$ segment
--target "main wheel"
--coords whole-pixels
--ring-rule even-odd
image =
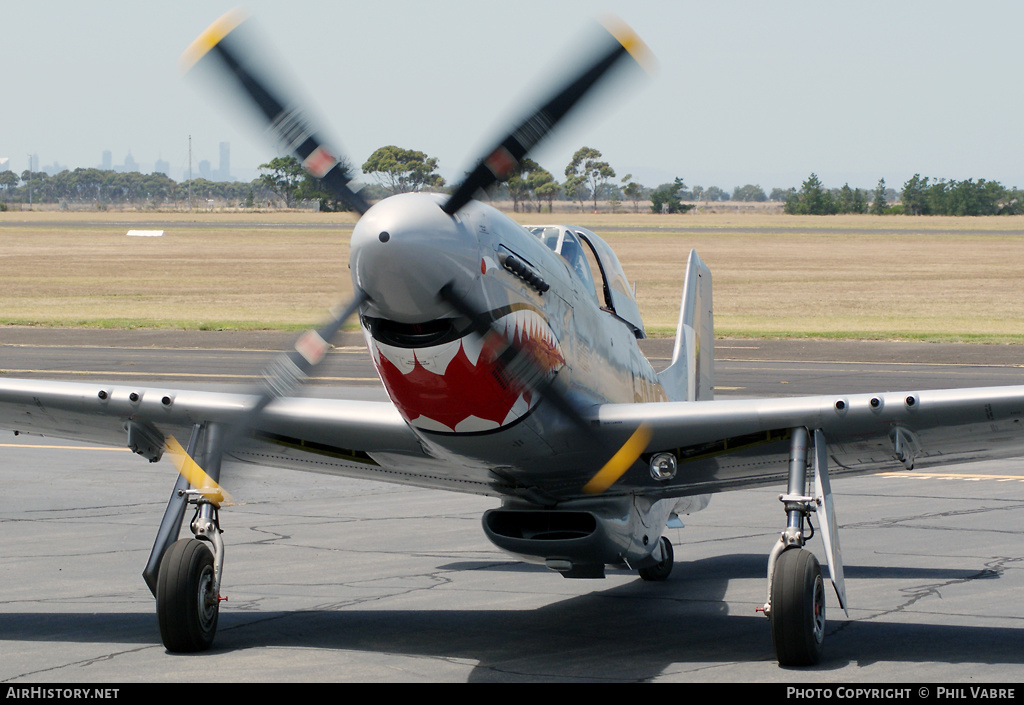
[[[219,613],[219,601],[214,586],[215,582],[213,554],[206,542],[195,539],[181,539],[172,544],[165,554],[160,565],[157,588],[157,613],[162,642],[167,650],[173,652],[195,652],[207,649],[211,646],[216,632]]]
[[[674,563],[674,551],[671,543],[664,535],[660,539],[662,546],[662,551],[663,559],[656,565],[646,568],[640,568],[638,571],[641,578],[647,581],[663,581],[668,578],[672,570]]]
[[[773,643],[779,664],[783,666],[806,666],[816,664],[821,657],[825,628],[825,590],[819,562],[813,554],[803,549],[788,549],[781,554],[776,563],[772,585],[770,620]]]

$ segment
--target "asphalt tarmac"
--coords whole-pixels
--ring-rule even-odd
[[[175,476],[170,463],[150,464],[126,451],[8,434],[0,437],[0,556],[0,683],[124,683],[189,682],[538,682],[764,682],[819,686],[830,683],[1012,684],[1024,681],[1024,465],[1019,460],[955,466],[933,474],[898,472],[833,481],[851,610],[846,617],[829,590],[826,652],[814,669],[784,670],[775,663],[767,620],[755,610],[765,602],[767,555],[786,521],[776,488],[718,494],[706,510],[685,518],[686,528],[668,530],[677,555],[673,575],[663,584],[646,583],[630,573],[611,571],[605,580],[569,580],[500,552],[483,537],[479,516],[497,500],[301,473],[254,469],[224,475],[239,505],[222,512],[226,558],[219,633],[213,650],[201,655],[170,655],[160,645],[153,598],[140,577]],[[1014,346],[758,341],[717,341],[717,380],[719,396],[759,396],[1022,383],[1024,354]],[[288,334],[2,330],[0,334],[0,370],[7,375],[209,387],[252,383],[268,360],[292,338]],[[375,396],[381,391],[358,338],[350,338],[328,356],[325,372],[309,394]],[[671,354],[669,341],[647,341],[645,347],[658,366]],[[824,559],[817,537],[808,547]]]

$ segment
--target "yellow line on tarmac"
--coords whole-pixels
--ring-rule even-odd
[[[878,476],[885,477],[915,479],[950,479],[973,480],[1024,481],[1024,476],[1018,475],[998,475],[967,473],[933,473],[924,471],[912,472],[900,472],[892,472],[878,473]]]
[[[1024,364],[1004,363],[972,363],[950,362],[875,361],[859,360],[818,360],[731,358],[724,357],[715,359],[716,362],[724,361],[738,363],[785,364],[830,365],[855,365],[905,367],[927,367],[946,368],[953,367],[976,368],[1023,368]],[[795,368],[796,371],[813,371],[817,368]],[[947,374],[946,369],[936,370],[937,373]]]
[[[76,446],[54,445],[20,444],[0,443],[0,447],[31,449],[50,449],[73,450],[96,451],[130,452],[130,448],[94,446]]]
[[[201,378],[222,379],[226,378],[239,379],[262,379],[264,375],[252,374],[188,373],[146,372],[111,371],[54,370],[50,369],[19,369],[3,368],[0,372],[7,374],[41,374],[87,376],[113,376],[146,377]],[[377,381],[378,377],[329,377],[315,376],[315,381],[336,381],[341,382],[364,381]]]
[[[173,353],[182,352],[205,352],[278,353],[283,351],[275,348],[187,347],[166,347],[162,348],[131,346],[105,346],[90,344],[51,344],[29,343],[0,343],[0,347],[11,348],[36,348],[59,349],[88,349],[128,351],[161,352]],[[358,352],[367,353],[367,348],[363,345],[341,345],[331,347],[331,352],[336,353]]]

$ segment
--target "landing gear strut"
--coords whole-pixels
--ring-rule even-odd
[[[768,600],[763,609],[771,624],[772,640],[780,666],[808,666],[817,663],[821,657],[825,630],[825,591],[821,568],[818,559],[803,547],[807,538],[804,533],[804,521],[810,526],[810,512],[819,512],[821,530],[832,578],[841,606],[846,610],[846,604],[842,565],[827,469],[827,456],[824,435],[819,431],[814,432],[814,453],[815,485],[814,496],[807,496],[808,449],[811,439],[806,428],[794,428],[791,437],[788,492],[781,496],[787,515],[787,526],[770,554],[768,569]]]
[[[176,484],[163,520],[144,576],[155,597],[161,638],[166,650],[173,652],[194,652],[208,649],[213,643],[219,616],[219,593],[224,557],[224,550],[219,521],[219,499],[210,497],[202,490],[188,489],[181,474]],[[193,457],[202,437],[203,457],[207,475],[215,482],[219,479],[222,435],[222,429],[216,424],[195,425],[186,455]],[[187,504],[195,505],[195,515],[189,525],[195,538],[177,540]]]

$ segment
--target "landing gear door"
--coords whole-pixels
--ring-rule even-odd
[[[814,459],[815,479],[814,498],[819,518],[819,523],[831,577],[840,605],[848,617],[843,567],[838,534],[838,526],[835,514],[827,467],[827,446],[823,433],[819,430],[814,431]]]

